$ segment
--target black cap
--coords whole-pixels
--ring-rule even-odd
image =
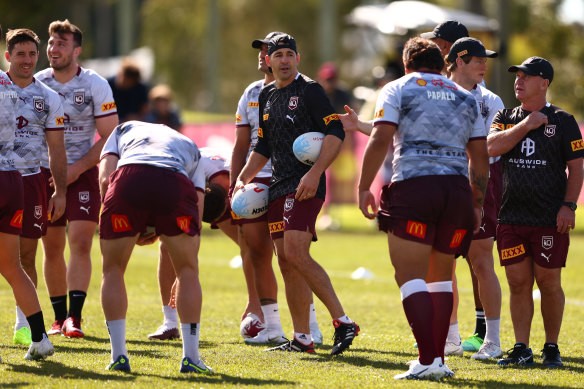
[[[432,32],[427,32],[420,35],[421,38],[430,39],[437,38],[441,38],[452,43],[461,38],[469,36],[467,28],[462,24],[456,21],[451,20],[444,22],[437,25]]]
[[[272,37],[269,41],[268,46],[268,55],[270,55],[274,52],[280,49],[285,48],[293,49],[292,50],[297,53],[296,43],[293,37],[287,34],[283,33]]]
[[[520,70],[529,75],[535,76],[539,76],[552,82],[554,71],[552,65],[545,59],[541,57],[534,56],[527,59],[523,61],[521,65],[515,65],[508,68],[508,72],[516,72]]]
[[[253,41],[252,42],[251,47],[257,49],[261,49],[263,43],[264,44],[268,44],[270,39],[275,36],[280,34],[284,34],[283,32],[275,31],[273,32],[268,33],[264,39],[257,39]]]
[[[474,38],[466,37],[457,40],[452,46],[448,55],[448,61],[452,63],[456,61],[456,58],[467,55],[478,57],[486,57],[493,58],[499,55],[495,52],[490,50],[486,50],[484,46],[480,40]]]

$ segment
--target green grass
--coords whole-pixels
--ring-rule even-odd
[[[7,283],[0,278],[0,353],[4,362],[0,367],[0,388],[36,387],[73,388],[128,387],[188,387],[251,386],[276,387],[403,387],[518,388],[530,385],[553,388],[582,387],[584,380],[584,358],[581,353],[584,316],[584,283],[580,282],[584,269],[584,234],[573,234],[567,269],[562,274],[567,301],[560,342],[565,368],[551,371],[541,368],[539,356],[544,340],[538,301],[532,327],[532,346],[536,355],[536,365],[531,368],[499,368],[492,362],[471,361],[469,352],[463,357],[453,357],[447,362],[457,375],[441,383],[425,382],[394,382],[393,376],[407,368],[404,363],[417,357],[417,352],[401,306],[399,291],[393,279],[385,235],[376,231],[353,207],[331,208],[331,214],[342,222],[343,228],[340,232],[319,232],[319,242],[313,245],[312,254],[327,270],[347,313],[360,324],[362,330],[349,351],[333,360],[329,355],[333,330],[326,309],[316,300],[317,313],[326,344],[317,349],[317,355],[300,355],[285,353],[263,353],[263,347],[245,346],[239,334],[239,319],[247,301],[241,269],[230,269],[229,262],[238,252],[237,247],[220,233],[205,228],[200,253],[200,273],[204,296],[201,332],[201,352],[205,360],[217,373],[210,376],[180,375],[177,370],[182,353],[180,341],[152,342],[145,339],[162,321],[156,278],[157,246],[136,247],[126,275],[129,300],[127,328],[129,355],[133,371],[130,375],[103,371],[109,360],[109,340],[99,300],[100,274],[100,257],[97,238],[93,248],[93,276],[84,313],[83,327],[87,336],[82,340],[53,337],[57,354],[43,362],[24,362],[25,347],[12,345],[12,327],[14,319],[13,296]],[[468,336],[474,328],[474,308],[468,266],[461,260],[457,271],[461,298],[459,321],[462,337]],[[503,348],[511,348],[514,340],[509,312],[508,290],[502,269],[497,267],[504,295],[501,328]],[[280,277],[279,276],[281,316],[286,333],[291,335],[292,327]],[[52,322],[52,310],[41,276],[39,292],[47,326]],[[351,280],[350,274],[360,266],[371,269],[376,277],[371,280]],[[37,269],[41,270],[40,255],[37,259]]]

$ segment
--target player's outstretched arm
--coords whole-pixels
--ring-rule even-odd
[[[344,130],[349,132],[353,132],[358,131],[366,135],[370,136],[373,129],[373,124],[374,123],[360,120],[356,112],[352,108],[345,104],[344,108],[347,113],[339,115],[339,117],[343,125]]]

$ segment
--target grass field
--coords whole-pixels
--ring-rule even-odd
[[[217,372],[211,376],[181,375],[178,371],[182,351],[180,341],[152,342],[146,338],[162,321],[156,278],[157,246],[136,247],[126,277],[130,305],[127,324],[128,347],[133,373],[125,374],[103,371],[109,360],[109,340],[99,300],[101,271],[98,239],[94,241],[93,255],[94,261],[92,281],[84,311],[85,338],[81,340],[53,337],[57,354],[45,361],[29,362],[22,360],[27,348],[12,345],[12,329],[14,318],[13,296],[7,283],[0,279],[0,353],[4,363],[0,365],[0,388],[43,387],[67,388],[178,387],[260,386],[265,387],[402,387],[519,388],[531,385],[550,388],[584,387],[584,359],[582,353],[584,322],[584,284],[581,279],[584,269],[584,236],[581,229],[573,235],[567,269],[562,274],[567,301],[560,342],[565,368],[558,370],[544,370],[540,363],[540,351],[543,345],[543,330],[538,301],[532,328],[532,345],[537,362],[532,368],[499,368],[492,362],[471,361],[467,352],[464,357],[450,357],[448,363],[457,376],[440,382],[395,382],[392,376],[407,369],[406,362],[416,358],[417,351],[402,310],[399,291],[393,279],[385,235],[378,232],[361,217],[355,207],[333,209],[332,214],[341,221],[343,228],[337,232],[319,232],[319,242],[313,246],[312,254],[327,270],[347,313],[358,322],[362,330],[349,351],[333,359],[329,357],[333,329],[327,312],[320,302],[316,302],[319,323],[325,336],[325,345],[318,348],[316,355],[262,352],[263,347],[245,346],[239,334],[239,320],[246,301],[242,270],[229,267],[229,262],[238,252],[236,246],[219,232],[204,229],[200,257],[200,273],[204,296],[201,332],[201,352],[204,359]],[[460,260],[458,271],[461,301],[459,312],[459,322],[463,338],[474,330],[474,308],[468,265]],[[508,306],[508,290],[502,269],[496,266],[504,293],[501,334],[504,349],[511,348],[514,341]],[[285,331],[291,335],[292,328],[281,280],[279,276],[281,315]],[[40,276],[39,294],[47,325],[52,322],[52,311],[43,281]],[[370,269],[376,277],[370,280],[352,280],[350,274],[359,267]],[[584,216],[579,212],[578,224],[584,223]],[[36,268],[41,269],[38,255]]]

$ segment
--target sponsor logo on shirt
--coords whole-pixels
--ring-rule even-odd
[[[467,231],[464,229],[456,229],[454,233],[451,241],[449,246],[450,248],[454,248],[459,247],[463,240],[464,236],[465,236]]]
[[[514,127],[516,125],[514,124],[507,124],[505,128],[505,130],[508,130]]]
[[[375,112],[374,119],[382,118],[384,115],[384,109],[382,109],[384,108],[380,109]]]
[[[64,116],[60,116],[62,117],[56,117],[55,122],[56,125],[59,126],[63,126],[64,124],[64,120],[65,120]]]
[[[268,120],[269,116],[269,114],[264,114],[263,116],[263,120],[266,121]]]
[[[34,109],[38,112],[43,112],[45,107],[45,102],[43,98],[39,96],[33,96],[33,101]]]
[[[101,105],[101,111],[104,112],[112,110],[116,108],[116,106],[115,102],[109,102]]]
[[[425,86],[427,85],[427,81],[426,81],[423,79],[419,79],[415,82],[420,86]]]
[[[584,149],[584,143],[582,139],[580,139],[571,142],[571,147],[573,151],[576,151]]]
[[[424,239],[426,234],[427,227],[428,226],[424,223],[408,220],[406,228],[406,232],[411,235],[419,238]]]
[[[249,102],[248,105],[248,107],[254,107],[252,108],[259,107],[259,102]]]
[[[242,121],[242,119],[241,115],[237,114],[236,115],[236,123],[238,123]]]
[[[179,216],[181,217],[177,217],[176,222],[177,220],[177,225],[183,232],[188,233],[190,230],[190,222],[192,218],[192,216]]]
[[[556,125],[546,125],[545,128],[544,133],[547,137],[551,137],[555,135],[556,127]]]
[[[332,120],[340,120],[338,114],[334,113],[334,114],[329,115],[323,118],[325,125],[325,126],[329,124]]]
[[[288,109],[293,110],[297,108],[298,104],[299,97],[297,96],[292,96],[289,101]]]
[[[17,210],[13,216],[10,223],[10,226],[17,228],[22,228],[23,212],[23,210]]]
[[[263,129],[260,127],[259,127],[257,132],[258,136],[259,137],[263,138]]]
[[[502,123],[497,123],[493,122],[490,127],[491,130],[496,130],[503,131],[505,129],[505,125]]]
[[[126,215],[122,215],[112,214],[111,217],[112,227],[114,232],[123,232],[131,230],[132,228],[130,224]]]
[[[501,250],[501,260],[505,260],[517,257],[526,253],[523,243],[519,245],[511,248]]]
[[[77,89],[75,90],[74,91],[74,102],[76,105],[80,105],[84,104],[85,100],[85,90],[83,89]]]
[[[269,229],[270,233],[275,233],[280,232],[284,230],[284,221],[282,220],[283,221],[269,223]]]

